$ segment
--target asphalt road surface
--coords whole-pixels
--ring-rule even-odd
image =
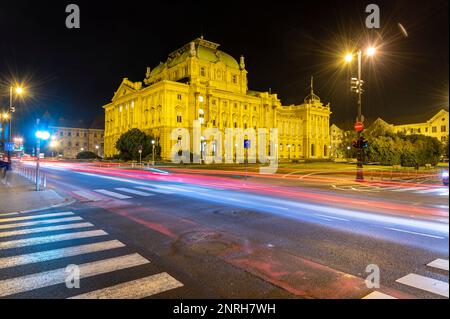
[[[193,171],[134,170],[59,163],[43,165],[48,177],[49,187],[75,200],[68,206],[25,214],[0,215],[0,298],[326,298],[448,298],[448,189],[437,182],[421,181],[358,184],[347,180],[304,180],[299,178],[244,176],[240,173],[228,174],[205,173]],[[78,271],[80,275],[79,288],[71,279]],[[379,289],[376,285],[379,272]]]

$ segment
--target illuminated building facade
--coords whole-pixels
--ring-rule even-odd
[[[240,57],[239,62],[228,54],[218,49],[219,45],[201,38],[194,40],[170,54],[165,62],[152,69],[148,68],[143,82],[132,82],[125,77],[113,97],[112,101],[103,107],[105,111],[105,156],[109,157],[118,153],[114,146],[120,135],[133,128],[137,128],[155,137],[161,148],[161,155],[164,160],[170,159],[171,148],[179,141],[170,139],[172,130],[178,128],[187,128],[191,133],[194,120],[201,120],[203,130],[207,128],[218,128],[224,134],[225,128],[255,128],[279,128],[278,153],[280,159],[329,158],[329,126],[330,106],[322,103],[311,87],[311,92],[300,105],[283,106],[276,94],[248,90],[247,74],[244,56]]]
[[[49,142],[49,150],[55,154],[53,155],[61,155],[66,158],[76,158],[77,154],[83,151],[91,151],[99,156],[103,156],[104,148],[104,130],[100,129],[86,128],[66,127],[48,126],[51,134],[51,139]]]

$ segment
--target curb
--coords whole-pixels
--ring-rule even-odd
[[[0,216],[16,214],[22,214],[35,212],[48,209],[57,208],[67,206],[72,204],[77,201],[74,199],[67,202],[67,197],[64,202],[57,204],[52,205],[39,208],[21,211],[12,212],[4,213],[0,213]]]

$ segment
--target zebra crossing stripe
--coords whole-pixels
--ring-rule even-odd
[[[173,194],[175,193],[171,191],[163,190],[149,187],[141,186],[137,186],[139,187],[135,187],[135,188],[144,190],[157,193],[166,194]]]
[[[69,233],[61,234],[39,237],[30,238],[8,241],[4,242],[0,242],[0,250],[24,247],[57,242],[67,240],[87,238],[102,236],[109,235],[105,231],[101,230],[95,230],[93,231],[89,231]]]
[[[0,223],[13,222],[26,220],[35,219],[52,217],[63,216],[74,215],[74,213],[70,212],[60,212],[58,213],[44,214],[38,215],[24,216],[12,218],[0,218]]]
[[[374,291],[362,298],[363,299],[398,299],[394,297],[387,294],[382,293],[377,291]]]
[[[412,287],[413,287],[433,293],[439,295],[449,298],[449,284],[445,282],[437,280],[427,277],[411,273],[395,281]]]
[[[435,268],[442,270],[449,271],[449,260],[439,259],[437,259],[427,264],[427,266]]]
[[[92,244],[88,244],[57,249],[37,252],[28,254],[0,258],[0,269],[11,268],[9,267],[24,265],[46,261],[79,255],[119,248],[126,246],[118,240],[110,240],[112,241],[101,242]]]
[[[120,199],[128,199],[132,198],[132,197],[118,193],[110,191],[103,189],[98,189],[93,191],[100,193],[101,193],[105,195]]]
[[[0,297],[4,297],[37,289],[59,284],[64,283],[68,275],[65,268],[59,268],[61,269],[52,270],[13,278],[0,281]],[[150,263],[150,261],[136,253],[132,254],[78,265],[80,272],[80,279],[88,278],[94,276]]]
[[[132,189],[126,188],[114,188],[119,191],[120,191],[137,195],[142,196],[151,196],[155,195],[155,194],[144,192]]]
[[[61,218],[46,220],[39,220],[28,222],[19,223],[7,224],[0,224],[0,229],[6,229],[20,227],[30,226],[42,224],[50,224],[62,222],[77,221],[79,221],[83,219],[80,217],[67,217],[65,218]]]
[[[90,292],[72,297],[69,299],[139,299],[157,294],[166,291],[181,287],[184,285],[168,274],[166,272],[154,275],[128,282]]]
[[[100,201],[101,199],[100,197],[96,196],[93,194],[89,192],[85,191],[73,191],[73,193],[88,200],[93,201]]]
[[[0,232],[0,238],[5,237],[20,235],[31,234],[50,231],[54,231],[72,229],[88,227],[93,227],[94,225],[90,223],[86,222],[84,223],[79,223],[60,225],[54,226],[50,226],[34,228],[24,229],[5,232]]]

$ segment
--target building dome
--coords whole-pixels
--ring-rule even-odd
[[[167,61],[165,63],[161,63],[150,71],[150,77],[154,76],[162,72],[166,67],[170,68],[185,61],[190,57],[195,56],[200,60],[214,63],[221,62],[228,67],[239,70],[240,69],[237,60],[230,55],[218,49],[220,45],[210,41],[208,41],[200,37],[183,46],[183,47],[169,54]]]

